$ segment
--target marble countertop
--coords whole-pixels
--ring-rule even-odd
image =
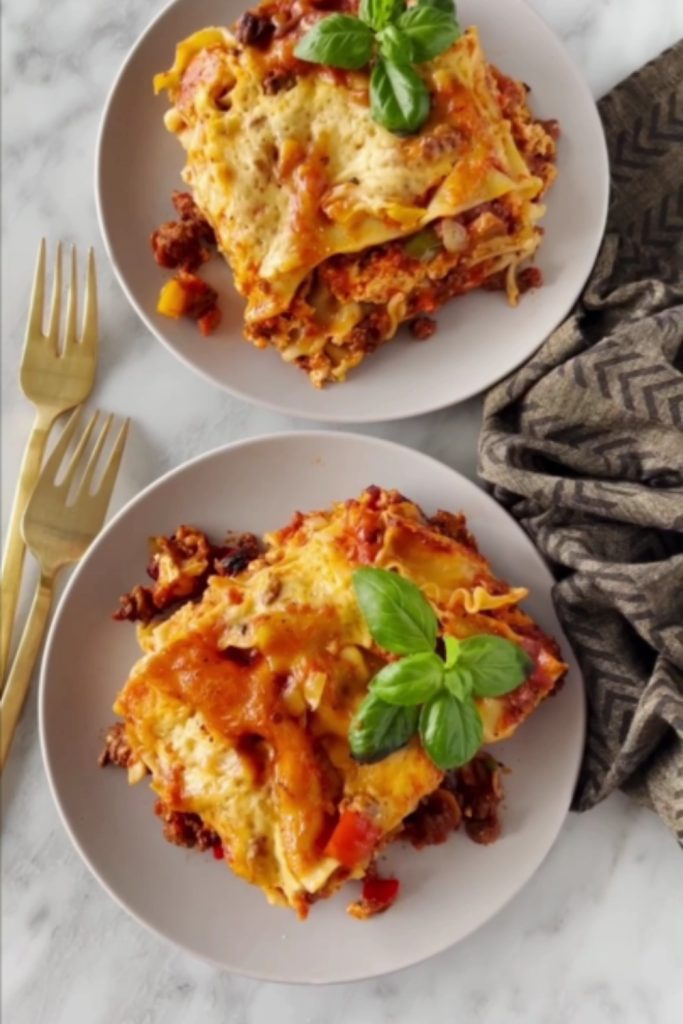
[[[309,1024],[467,1021],[485,1024],[604,1024],[674,1024],[683,1019],[683,928],[680,850],[654,816],[618,795],[588,814],[569,817],[551,853],[531,882],[495,919],[460,945],[418,967],[376,981],[317,989],[263,984],[230,976],[176,951],[126,916],[98,886],[72,848],[53,807],[40,761],[33,691],[3,779],[2,1004],[7,1024],[271,1024]],[[106,93],[126,51],[160,5],[159,0],[65,1],[50,6],[35,0],[7,0],[4,5],[3,96],[2,509],[6,516],[32,411],[15,386],[29,285],[39,236],[97,245],[104,337],[96,404],[135,419],[135,444],[130,447],[113,501],[114,509],[167,469],[209,448],[236,438],[295,427],[298,423],[232,399],[190,375],[148,335],[127,304],[104,257],[97,230],[92,189],[95,132]],[[683,7],[666,0],[533,0],[533,4],[562,36],[597,96],[683,35]],[[424,450],[473,477],[481,400],[474,399],[455,408],[421,418],[363,429]],[[177,388],[183,403],[167,401]]]

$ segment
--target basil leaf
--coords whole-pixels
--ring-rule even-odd
[[[419,728],[422,745],[431,759],[441,770],[446,771],[464,764],[471,760],[481,746],[483,735],[482,723],[473,701],[460,702],[447,692],[441,692],[424,705],[420,714]]]
[[[446,670],[444,677],[444,685],[450,694],[460,701],[464,700],[466,695],[462,677],[458,669],[451,668]]]
[[[445,656],[445,662],[446,668],[452,668],[458,660],[460,648],[460,643],[455,637],[449,636],[444,636]]]
[[[377,568],[363,568],[356,571],[353,576],[353,584],[358,601],[371,634],[379,646],[388,651],[399,654],[409,654],[434,651],[438,626],[438,620],[431,606],[415,584],[393,572]]]
[[[474,695],[480,697],[497,697],[513,690],[523,682],[533,667],[533,661],[520,646],[499,636],[487,635],[478,635],[460,641],[460,652],[457,664],[458,669],[467,670],[472,676],[472,687]]]
[[[441,240],[436,232],[432,227],[429,226],[409,237],[404,243],[403,247],[406,253],[414,259],[425,260],[429,259],[443,248]]]
[[[371,28],[354,16],[340,14],[334,14],[321,20],[307,33],[299,41],[294,49],[294,55],[301,60],[349,70],[360,69],[368,63],[372,55],[374,35]]]
[[[409,63],[412,59],[412,45],[408,37],[403,33],[394,25],[390,24],[379,33],[380,49],[380,54],[388,60],[398,63]]]
[[[359,16],[362,21],[377,31],[382,29],[397,18],[406,8],[405,0],[361,0],[359,11]]]
[[[371,113],[374,120],[392,132],[405,134],[416,132],[425,121],[429,113],[430,101],[426,86],[415,70],[408,65],[399,64],[380,58],[375,65],[372,72],[370,87]]]
[[[420,710],[416,707],[404,707],[392,706],[373,693],[369,693],[359,707],[351,722],[349,733],[349,742],[352,755],[359,762],[368,763],[382,759],[392,752],[405,745],[417,730]]]
[[[428,6],[445,12],[449,14],[456,20],[456,10],[454,0],[417,0],[417,6]]]
[[[467,700],[473,695],[473,677],[471,672],[459,664],[454,667],[446,670],[444,677],[444,684],[447,690],[459,700]]]
[[[371,692],[390,704],[398,706],[411,706],[423,703],[428,700],[440,689],[443,679],[443,661],[434,653],[418,653],[388,664],[372,679],[370,686]]]
[[[448,49],[460,34],[459,26],[452,15],[436,7],[420,5],[410,8],[398,20],[397,25],[411,41],[413,50],[413,60],[418,63],[430,60]]]

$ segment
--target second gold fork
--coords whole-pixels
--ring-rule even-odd
[[[75,562],[83,555],[102,527],[116,479],[126,441],[128,421],[123,424],[108,458],[102,459],[102,453],[112,422],[112,416],[107,417],[89,458],[87,448],[99,415],[96,411],[81,434],[71,459],[66,458],[69,446],[74,440],[82,413],[79,407],[72,415],[47,461],[27,506],[23,522],[24,538],[38,564],[40,572],[30,613],[0,701],[0,767],[4,762],[28,690],[32,673],[46,627],[52,602],[56,576],[63,566]],[[80,480],[73,501],[70,494],[78,476]]]

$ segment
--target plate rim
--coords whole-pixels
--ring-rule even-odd
[[[553,576],[545,560],[519,523],[486,491],[473,480],[433,456],[394,441],[365,434],[315,429],[298,429],[263,434],[226,443],[199,454],[164,473],[131,497],[111,518],[71,574],[60,598],[49,628],[41,661],[38,688],[38,722],[41,758],[51,797],[61,822],[75,850],[94,878],[115,903],[148,931],[172,947],[235,976],[278,984],[323,986],[333,984],[348,984],[391,975],[418,965],[453,948],[473,935],[496,917],[527,886],[555,845],[571,807],[571,798],[579,773],[585,744],[587,717],[587,702],[583,674],[574,655],[578,694],[578,741],[574,754],[569,801],[548,845],[526,865],[521,883],[497,906],[496,910],[458,938],[389,970],[375,970],[334,978],[293,979],[272,971],[258,971],[231,966],[169,935],[145,918],[121,895],[108,884],[80,843],[62,804],[48,754],[46,704],[48,665],[59,627],[72,593],[87,565],[111,531],[133,508],[164,483],[188,469],[229,451],[275,441],[314,437],[323,441],[328,437],[362,442],[398,452],[406,450],[441,469],[446,469],[456,479],[475,487],[500,510],[523,541],[552,585]],[[574,653],[558,618],[561,642]]]
[[[194,362],[165,337],[161,326],[150,312],[137,301],[128,285],[124,271],[114,253],[107,228],[105,209],[106,205],[102,187],[104,142],[108,120],[119,85],[140,47],[170,10],[186,0],[168,0],[138,36],[124,58],[108,91],[97,129],[94,166],[94,191],[97,222],[107,257],[126,299],[144,326],[163,347],[187,369],[216,388],[246,403],[303,421],[337,424],[365,424],[397,421],[438,412],[463,403],[497,385],[535,355],[548,338],[564,321],[576,304],[591,273],[604,238],[609,206],[611,183],[609,156],[605,134],[595,98],[582,71],[569,52],[563,40],[528,0],[518,0],[526,10],[528,17],[537,21],[554,39],[561,49],[597,127],[600,140],[599,154],[594,154],[600,163],[599,185],[601,193],[599,231],[591,247],[588,268],[573,297],[554,318],[554,325],[532,350],[524,355],[501,375],[482,387],[473,386],[456,399],[439,401],[435,404],[421,403],[404,411],[390,409],[379,414],[346,412],[326,413],[323,409],[310,414],[300,412],[290,405],[249,393],[223,379],[218,379],[208,371]]]

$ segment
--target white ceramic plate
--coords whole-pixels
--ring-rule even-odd
[[[439,330],[428,343],[415,343],[406,330],[353,371],[346,382],[317,392],[299,369],[285,364],[274,350],[259,351],[242,340],[241,329],[243,303],[232,286],[232,275],[222,261],[213,260],[204,273],[220,291],[224,324],[212,339],[203,340],[192,322],[164,319],[155,312],[158,291],[169,273],[155,266],[149,247],[150,231],[172,217],[171,191],[182,186],[180,175],[185,155],[176,139],[162,127],[167,99],[152,96],[152,74],[171,66],[176,42],[202,26],[232,23],[246,5],[246,0],[175,0],[155,20],[133,49],[112,90],[102,122],[97,165],[96,188],[100,221],[107,250],[126,294],[150,330],[185,363],[216,384],[238,396],[291,415],[336,422],[367,422],[400,418],[428,412],[462,400],[491,385],[529,357],[571,308],[592,266],[604,228],[608,193],[608,166],[602,128],[589,90],[557,38],[524,0],[462,0],[457,4],[462,25],[478,24],[488,59],[532,87],[532,106],[539,117],[559,119],[563,134],[559,151],[559,176],[548,197],[548,212],[543,222],[546,234],[539,258],[546,286],[523,297],[517,309],[511,309],[501,293],[479,293],[455,300],[438,314]]]
[[[71,580],[52,626],[44,658],[40,695],[41,738],[48,777],[65,824],[81,855],[106,889],[133,915],[164,937],[226,968],[262,979],[315,983],[359,979],[411,965],[453,944],[490,918],[521,888],[547,854],[566,815],[579,764],[584,735],[584,698],[579,674],[551,606],[551,576],[526,535],[487,494],[454,471],[424,455],[385,441],[356,435],[312,432],[287,434],[240,442],[207,454],[173,471],[138,496],[111,522]],[[310,510],[357,494],[370,483],[397,488],[432,512],[439,507],[463,511],[496,572],[531,589],[528,610],[561,642],[572,671],[558,696],[546,702],[513,740],[496,746],[496,754],[509,766],[502,838],[490,847],[480,847],[459,832],[442,846],[418,852],[398,844],[388,852],[388,865],[402,881],[401,897],[388,914],[360,923],[344,913],[355,887],[313,907],[307,922],[299,922],[290,911],[268,905],[261,891],[240,880],[208,856],[166,844],[153,811],[154,796],[145,783],[130,788],[122,771],[96,767],[104,730],[115,719],[110,706],[139,653],[133,627],[110,619],[119,595],[144,578],[148,536],[171,531],[180,523],[193,523],[219,537],[228,528],[261,532],[286,523],[295,509]]]

